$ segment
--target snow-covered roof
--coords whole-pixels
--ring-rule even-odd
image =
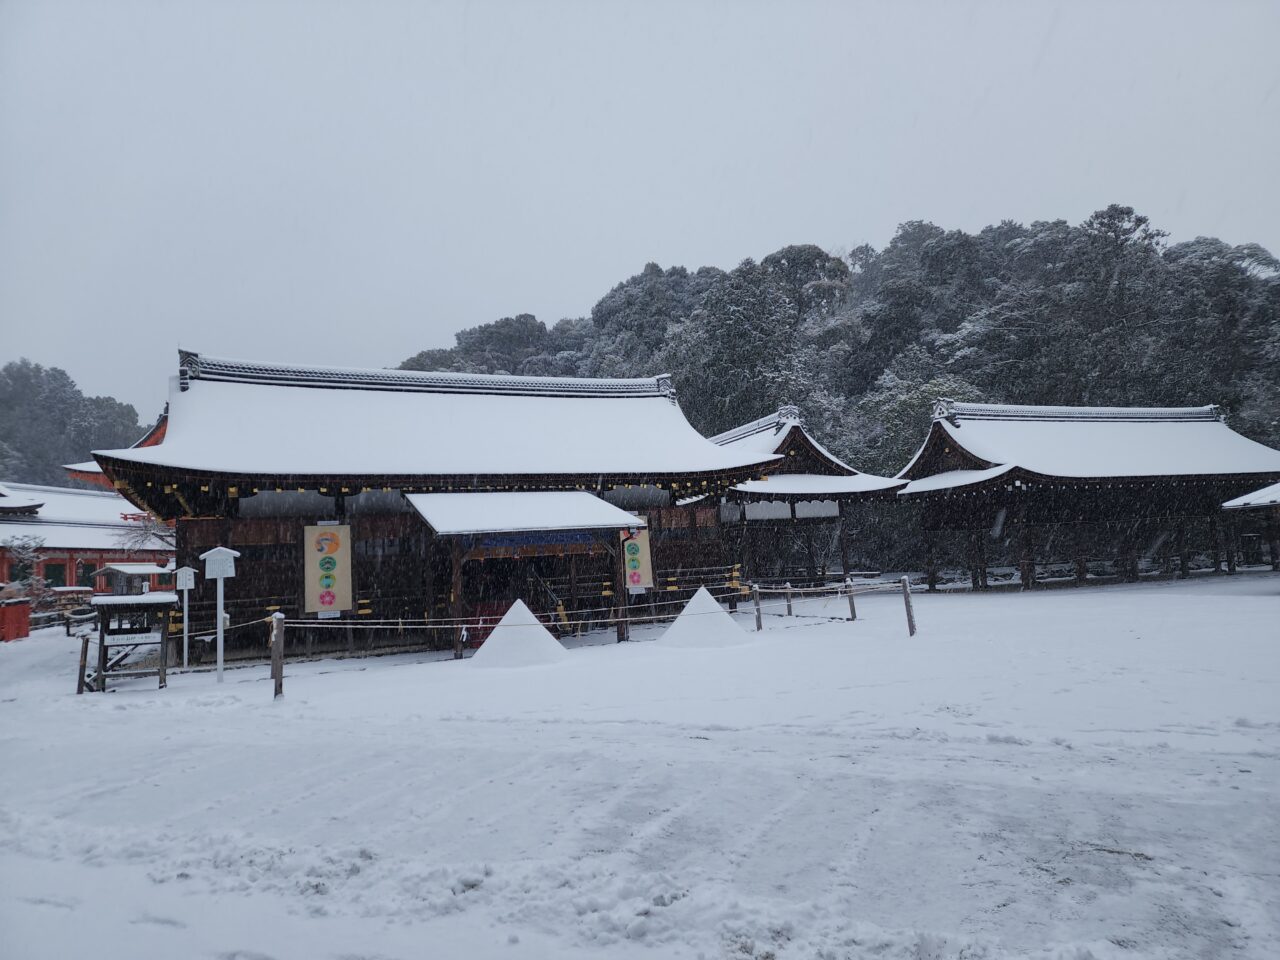
[[[918,480],[938,446],[959,448],[979,464],[1015,466],[1042,476],[1073,478],[1131,478],[1260,474],[1280,474],[1280,452],[1244,437],[1227,427],[1217,407],[1141,408],[1044,407],[957,403],[945,399],[936,403],[930,438],[899,476]]]
[[[92,606],[137,606],[141,607],[160,606],[169,606],[177,603],[178,597],[176,593],[152,591],[148,593],[129,595],[99,595],[92,598],[91,602]]]
[[[520,492],[479,492],[406,494],[405,498],[438,535],[453,535],[497,532],[620,529],[646,526],[643,520],[585,491]]]
[[[695,432],[675,402],[668,377],[622,380],[520,377],[407,371],[295,367],[224,360],[183,353],[181,375],[171,385],[167,429],[163,441],[153,446],[95,452],[95,456],[128,463],[243,476],[354,476],[375,477],[546,475],[623,475],[688,474],[744,471],[771,458],[719,447]]]
[[[96,573],[101,574],[107,571],[113,571],[128,575],[135,576],[168,575],[175,571],[172,567],[159,565],[151,563],[140,563],[122,562],[120,563],[109,563],[98,569]]]
[[[1247,509],[1280,506],[1280,483],[1276,483],[1237,498],[1230,500],[1223,504],[1224,509]]]
[[[787,453],[786,448],[796,442],[797,436],[832,473],[804,473],[792,472],[769,475],[764,479],[741,482],[732,489],[757,499],[770,496],[789,497],[807,496],[831,498],[846,497],[886,490],[901,486],[904,481],[860,472],[837,458],[806,430],[798,406],[788,405],[780,408],[777,412],[712,437],[712,442],[723,447],[747,451],[759,456]]]
[[[137,529],[137,521],[125,519],[125,515],[137,515],[139,510],[118,493],[99,490],[84,490],[33,484],[5,483],[3,487],[7,495],[38,503],[35,512],[4,515],[0,522],[0,542],[10,537],[32,536],[40,538],[48,549],[125,550],[123,538],[126,533]],[[170,550],[168,546],[157,540],[136,550]]]
[[[12,489],[13,485],[0,484],[0,514],[9,513],[34,513],[43,503],[43,499],[29,492]]]
[[[64,464],[63,469],[71,472],[95,474],[101,473],[101,467],[95,460],[88,461],[71,464]]]
[[[1015,468],[1011,465],[1000,465],[982,470],[954,470],[932,475],[909,482],[897,492],[905,496],[967,486],[983,482],[1008,473]]]
[[[902,487],[903,481],[897,479],[857,473],[852,475],[836,476],[813,474],[777,474],[758,481],[747,481],[733,486],[734,491],[760,496],[779,496],[788,497],[811,496],[819,498],[868,493]]]

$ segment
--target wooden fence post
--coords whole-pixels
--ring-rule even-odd
[[[102,622],[99,633],[98,665],[97,688],[98,692],[106,692],[106,678],[108,655],[107,636],[105,622]]]
[[[160,626],[159,656],[158,671],[158,688],[164,690],[167,686],[167,668],[169,655],[168,626],[167,620],[162,620]]]
[[[274,682],[274,699],[280,699],[283,695],[284,641],[285,617],[283,613],[277,612],[272,615],[271,640],[271,675]]]
[[[847,579],[844,582],[845,591],[847,595],[850,615],[849,620],[856,621],[857,617],[855,604],[853,584],[851,580]]]
[[[85,681],[87,666],[87,661],[88,649],[90,641],[90,635],[87,631],[81,635],[81,648],[79,662],[79,670],[76,691],[77,695],[83,694],[85,687]]]
[[[786,616],[793,616],[792,597],[792,586],[789,581],[785,583],[786,595]]]
[[[910,637],[916,635],[916,625],[912,606],[910,582],[909,577],[903,576],[900,581],[904,602],[909,633]]]
[[[756,631],[758,632],[762,631],[762,618],[761,603],[759,585],[753,583],[751,588],[754,606],[755,615]]]

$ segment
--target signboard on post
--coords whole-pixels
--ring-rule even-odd
[[[653,587],[653,576],[648,529],[642,528],[620,531],[624,582],[629,592],[640,593]]]
[[[336,616],[353,608],[353,594],[351,570],[351,531],[350,525],[325,524],[305,527],[303,553],[304,575],[304,611],[321,617]]]
[[[183,600],[183,667],[187,668],[189,664],[189,591],[194,589],[195,577],[195,568],[184,566],[175,570],[175,587],[182,594]]]
[[[216,632],[217,682],[223,682],[225,620],[224,609],[224,580],[235,576],[235,560],[240,554],[236,551],[226,547],[218,546],[200,555],[200,559],[205,562],[205,575],[207,579],[214,579],[216,583]]]

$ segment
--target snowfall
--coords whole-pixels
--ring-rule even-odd
[[[0,646],[0,951],[5,958],[212,958],[216,960],[411,960],[415,958],[969,958],[1274,958],[1280,955],[1280,574],[1254,573],[1192,581],[995,594],[916,595],[919,634],[908,638],[900,595],[862,596],[854,623],[843,600],[801,602],[790,619],[771,607],[759,634],[745,606],[735,617],[740,643],[657,643],[662,627],[637,629],[634,642],[578,644],[553,662],[517,667],[434,660],[425,654],[288,663],[284,698],[274,702],[266,664],[229,669],[221,686],[210,672],[173,672],[163,692],[150,680],[123,680],[112,693],[74,696],[77,642],[51,630]]]

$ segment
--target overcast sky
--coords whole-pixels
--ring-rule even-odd
[[[1112,201],[1133,205],[1178,240],[1203,234],[1280,249],[1280,2],[1255,2],[694,3],[160,2],[0,2],[0,362],[22,357],[66,369],[86,391],[132,401],[145,421],[158,414],[179,345],[213,354],[323,364],[390,366],[425,347],[451,345],[455,330],[525,311],[547,321],[586,314],[600,295],[647,263],[726,266],[802,241],[841,251],[865,241],[881,248],[909,218],[972,230],[1002,219],[1081,219]]]

